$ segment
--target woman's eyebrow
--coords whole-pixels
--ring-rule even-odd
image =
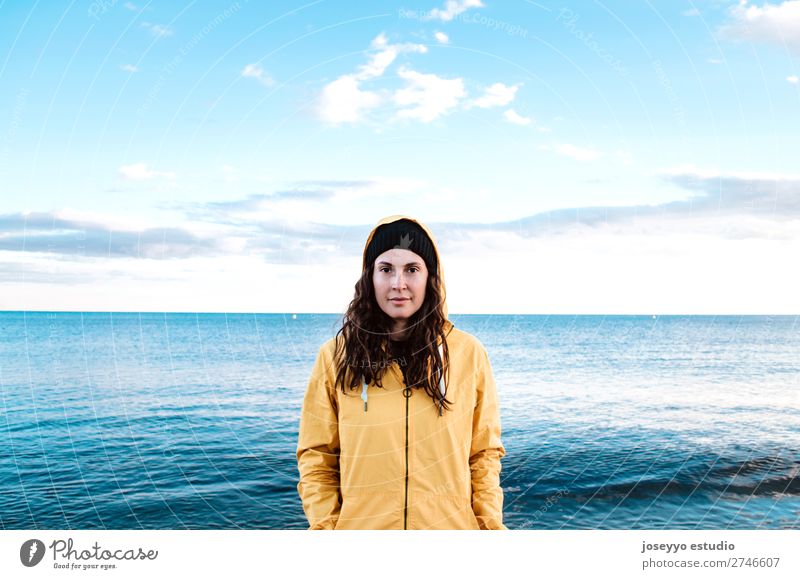
[[[415,265],[413,266],[418,266],[422,265],[420,263],[415,261],[416,262],[410,262],[404,265],[408,266]],[[379,264],[377,265],[388,265],[390,266],[394,265],[388,262],[382,261],[377,263]]]

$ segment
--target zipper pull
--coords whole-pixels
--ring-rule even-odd
[[[368,395],[367,393],[368,385],[365,380],[364,384],[363,382],[361,397],[364,402],[364,412],[367,412],[368,404],[367,405],[368,399]]]

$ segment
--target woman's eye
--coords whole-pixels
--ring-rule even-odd
[[[392,268],[386,267],[388,266],[384,266],[379,268],[379,272],[387,272]],[[415,267],[411,267],[407,269],[413,273],[417,273],[421,269],[416,267]]]

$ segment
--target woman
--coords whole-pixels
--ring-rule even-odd
[[[300,480],[298,488],[311,529],[505,529],[502,520],[502,490],[499,483],[500,460],[503,455],[498,404],[491,366],[485,349],[475,337],[454,327],[447,317],[443,271],[434,238],[425,225],[402,215],[383,218],[369,235],[363,253],[363,270],[339,333],[320,347],[304,399],[297,451]]]

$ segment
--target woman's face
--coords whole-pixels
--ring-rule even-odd
[[[390,249],[378,256],[375,261],[373,271],[373,282],[376,299],[380,308],[395,321],[393,332],[402,332],[406,329],[409,318],[418,311],[424,302],[428,272],[423,258],[408,249]]]

